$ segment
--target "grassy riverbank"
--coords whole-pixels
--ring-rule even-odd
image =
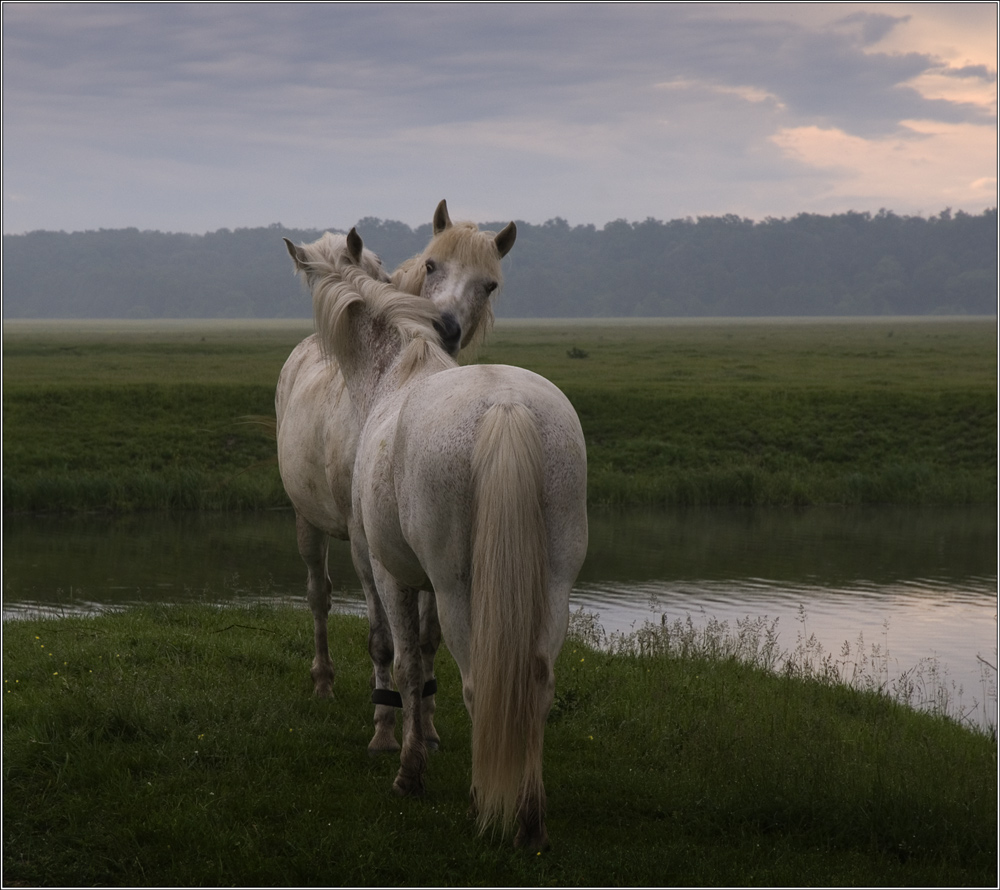
[[[996,742],[939,717],[914,712],[878,693],[852,690],[800,669],[780,677],[763,670],[775,657],[761,628],[742,628],[738,636],[648,630],[640,654],[598,652],[577,639],[567,642],[557,667],[557,699],[545,737],[552,851],[527,857],[497,839],[478,838],[466,818],[470,730],[453,661],[441,650],[437,722],[445,746],[431,758],[424,799],[398,801],[389,791],[397,758],[369,758],[365,749],[370,734],[365,621],[336,615],[331,628],[338,673],[335,701],[313,699],[310,680],[311,623],[303,609],[182,607],[149,608],[98,617],[8,623],[4,633],[4,885],[460,885],[943,886],[996,884]]]
[[[591,503],[664,505],[913,504],[989,503],[997,497],[997,337],[995,320],[866,319],[857,321],[625,322],[509,322],[498,325],[478,360],[527,366],[552,380],[567,393],[581,417],[588,446]],[[61,325],[25,322],[4,326],[4,510],[250,509],[286,504],[274,459],[272,394],[280,367],[295,343],[310,330],[308,323],[189,322],[148,326],[124,323]]]

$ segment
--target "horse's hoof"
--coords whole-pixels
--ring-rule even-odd
[[[326,672],[316,671],[311,671],[311,678],[314,684],[314,696],[322,698],[332,698],[334,679],[333,675]]]
[[[317,667],[315,664],[310,671],[310,676],[314,683],[314,693],[317,697],[324,698],[333,698],[333,687],[335,676],[333,670],[328,667]]]
[[[522,849],[529,853],[539,853],[549,850],[551,846],[548,838],[546,829],[543,825],[539,831],[525,832],[523,827],[520,828],[515,838],[514,843],[515,848]]]
[[[400,746],[393,736],[386,738],[376,735],[368,745],[368,753],[373,756],[386,753],[398,753],[400,750]]]
[[[409,781],[397,776],[393,784],[393,791],[396,796],[401,797],[419,797],[423,795],[424,791],[422,782],[415,782]]]

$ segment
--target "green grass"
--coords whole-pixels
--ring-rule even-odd
[[[995,320],[878,320],[836,322],[799,321],[603,323],[501,322],[479,355],[479,361],[514,364],[536,370],[564,389],[580,415],[588,445],[590,503],[667,505],[944,504],[989,503],[997,498],[997,337]],[[167,325],[6,323],[4,333],[4,505],[6,510],[205,508],[240,509],[286,504],[273,456],[273,391],[282,363],[309,324],[187,323]]]
[[[123,383],[111,385],[4,387],[4,508],[37,511],[103,509],[123,511],[138,509],[255,509],[286,503],[275,458],[273,391],[258,385],[187,383]]]
[[[588,446],[590,501],[607,503],[764,505],[893,503],[914,504],[991,502],[996,496],[996,411],[997,345],[995,320],[962,321],[896,318],[833,322],[792,320],[696,322],[561,326],[519,323],[495,332],[479,359],[526,366],[551,379],[567,393],[582,419]]]
[[[996,884],[996,742],[940,716],[916,713],[877,691],[854,691],[800,661],[776,676],[767,634],[744,626],[736,637],[659,627],[600,651],[575,638],[565,646],[557,667],[557,697],[545,736],[551,852],[527,857],[498,839],[477,836],[468,820],[469,728],[454,662],[441,650],[437,724],[445,744],[430,760],[425,798],[399,800],[389,793],[397,757],[369,758],[367,626],[361,618],[334,616],[331,637],[338,669],[335,701],[317,701],[310,693],[311,620],[303,609],[186,606],[148,608],[97,617],[11,623],[4,631],[3,876],[5,885],[443,885],[944,886]]]
[[[312,323],[304,320],[267,322],[220,320],[139,322],[83,321],[4,321],[4,375],[19,388],[43,387],[114,386],[129,384],[175,385],[188,384],[261,386],[273,391],[281,367],[294,345],[313,331]]]

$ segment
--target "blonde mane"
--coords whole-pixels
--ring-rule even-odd
[[[429,364],[437,370],[456,365],[441,347],[438,333],[433,324],[441,318],[433,303],[423,297],[398,290],[393,285],[373,278],[369,271],[356,265],[346,250],[334,240],[324,238],[300,248],[300,265],[311,287],[315,322],[325,355],[341,356],[358,346],[351,319],[353,306],[368,314],[372,327],[394,334],[400,361],[400,382],[405,382],[419,369]]]

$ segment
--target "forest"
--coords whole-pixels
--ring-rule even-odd
[[[942,315],[993,315],[997,313],[997,208],[974,214],[946,210],[929,217],[899,215],[886,210],[825,215],[802,213],[793,217],[755,221],[730,214],[693,218],[571,226],[558,216],[538,226],[519,221],[516,244],[504,263],[505,284],[496,304],[497,316],[513,318],[578,317],[688,317]],[[277,223],[265,227],[224,229],[200,235],[128,229],[73,232],[38,231],[3,237],[3,318],[308,318],[312,305],[295,277],[281,237],[301,243],[316,239],[322,230],[289,229]],[[366,245],[376,251],[389,269],[423,249],[431,235],[430,223],[418,227],[369,217],[356,223]],[[482,224],[498,231],[507,220]]]

